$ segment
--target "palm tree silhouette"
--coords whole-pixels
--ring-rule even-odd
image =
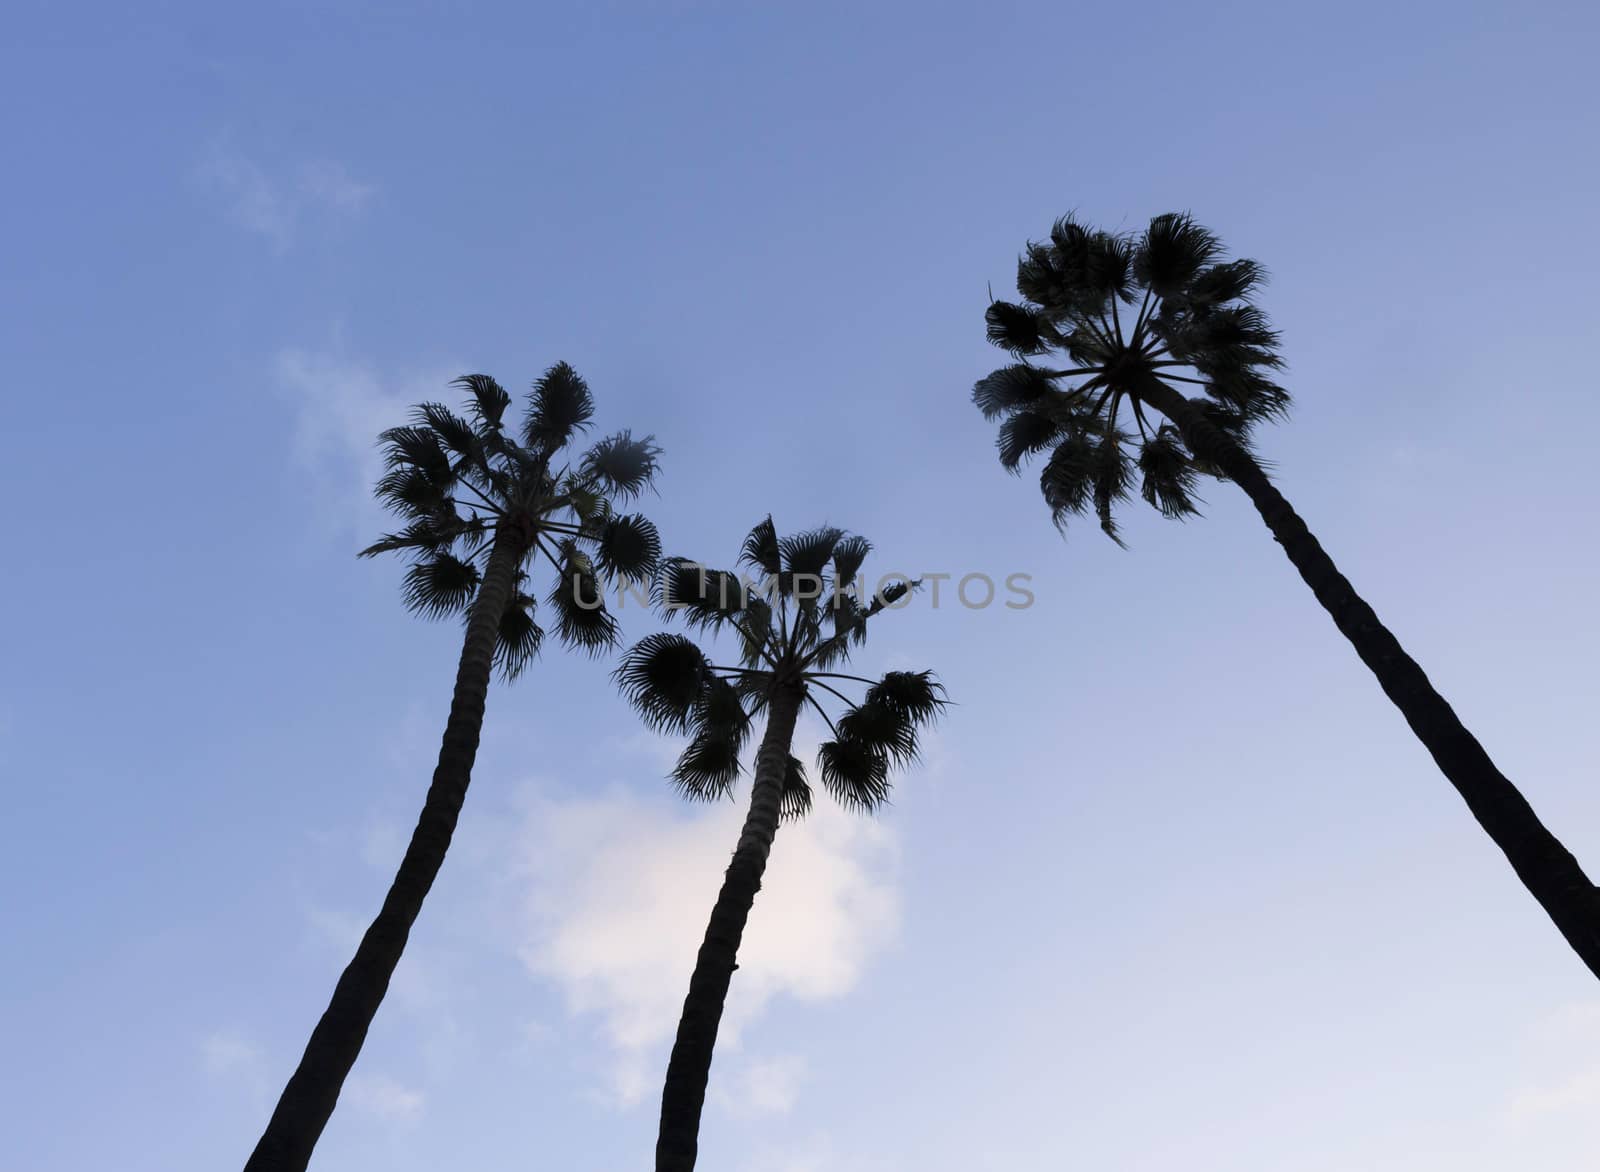
[[[567,446],[589,427],[595,406],[587,385],[567,364],[558,362],[536,382],[516,438],[505,420],[513,399],[494,379],[478,373],[455,380],[468,396],[470,419],[434,402],[417,406],[411,423],[381,435],[388,470],[376,493],[406,524],[361,552],[363,557],[398,551],[411,557],[402,592],[407,607],[428,618],[465,615],[465,632],[450,711],[433,777],[416,829],[381,909],[361,940],[246,1166],[246,1172],[302,1172],[332,1112],[450,843],[471,777],[492,672],[509,681],[521,673],[540,650],[544,632],[534,618],[533,571],[540,556],[549,564],[553,583],[546,597],[561,642],[591,655],[616,645],[618,624],[603,606],[603,579],[650,579],[658,568],[660,545],[655,528],[643,515],[618,513],[614,503],[636,497],[653,480],[659,453],[651,438],[611,435],[560,467]]]
[[[1282,365],[1276,332],[1250,298],[1265,276],[1254,260],[1227,260],[1217,237],[1182,213],[1157,216],[1139,237],[1091,229],[1068,217],[1055,223],[1048,242],[1030,242],[1018,263],[1017,285],[1023,303],[992,302],[987,313],[989,339],[1019,359],[977,382],[972,398],[986,417],[999,420],[999,461],[1012,472],[1033,454],[1048,452],[1039,486],[1059,528],[1071,515],[1093,513],[1106,533],[1117,540],[1113,508],[1131,495],[1136,479],[1143,498],[1170,519],[1195,514],[1193,490],[1201,474],[1232,481],[1245,491],[1284,552],[1527,887],[1592,972],[1600,977],[1600,894],[1562,843],[1549,831],[1366,602],[1362,600],[1262,469],[1250,446],[1253,426],[1285,416],[1290,396],[1273,378]],[[1063,368],[1041,368],[1027,359],[1057,353],[1067,359]],[[1118,425],[1119,409],[1126,403],[1137,435]],[[1194,398],[1178,386],[1199,388]]]
[[[656,1157],[657,1172],[688,1172],[696,1162],[698,1131],[717,1033],[743,933],[780,821],[805,816],[813,801],[803,764],[791,751],[796,722],[803,705],[814,707],[834,734],[817,752],[821,784],[842,806],[870,814],[889,798],[891,772],[918,757],[918,735],[947,703],[931,672],[890,671],[875,680],[836,671],[864,639],[870,620],[908,595],[916,584],[898,580],[863,602],[855,581],[871,545],[864,539],[827,526],[779,539],[770,516],[748,534],[739,562],[762,575],[757,585],[733,571],[710,570],[681,558],[665,563],[655,600],[666,614],[681,614],[690,627],[713,632],[731,627],[739,642],[739,665],[715,665],[693,640],[662,632],[643,639],[625,654],[614,674],[620,689],[650,727],[691,737],[670,776],[683,796],[697,801],[730,797],[753,715],[766,712],[766,729],[757,752],[748,813],[709,920],[686,997],[664,1084]],[[818,694],[844,707],[841,716],[832,719]],[[845,693],[852,685],[867,685],[859,703]]]

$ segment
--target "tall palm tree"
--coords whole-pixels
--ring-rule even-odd
[[[792,745],[798,715],[806,704],[816,710],[834,734],[817,752],[821,785],[846,808],[875,812],[889,796],[891,771],[916,759],[919,733],[946,704],[942,687],[929,672],[889,671],[876,680],[840,672],[875,616],[907,596],[915,584],[901,580],[863,599],[855,581],[871,545],[864,539],[827,526],[779,539],[770,516],[748,534],[740,560],[758,579],[673,558],[665,566],[655,595],[658,606],[704,632],[732,628],[739,646],[737,665],[715,664],[692,639],[666,632],[649,636],[627,651],[614,674],[622,691],[648,724],[659,730],[691,736],[671,776],[687,799],[712,800],[730,796],[753,715],[766,712],[766,729],[756,754],[748,813],[709,920],[684,1004],[664,1085],[656,1158],[657,1172],[688,1172],[696,1162],[698,1129],[719,1025],[743,933],[781,820],[801,817],[811,809],[812,791]],[[846,690],[865,684],[862,700],[852,701]],[[827,713],[830,705],[843,706],[837,720]]]
[[[660,538],[645,516],[618,512],[617,503],[633,499],[652,482],[659,453],[651,437],[637,439],[625,431],[601,440],[579,455],[567,449],[589,426],[595,407],[588,387],[570,366],[558,362],[535,383],[520,427],[506,418],[513,399],[494,379],[480,373],[455,380],[468,396],[467,418],[431,401],[417,406],[410,424],[381,434],[388,470],[377,486],[377,496],[406,523],[362,552],[363,557],[394,551],[410,556],[402,593],[407,607],[426,617],[465,616],[465,633],[449,715],[431,784],[417,826],[379,914],[365,932],[246,1166],[246,1172],[302,1172],[332,1112],[450,843],[471,777],[492,672],[509,681],[522,672],[541,649],[544,631],[535,619],[534,575],[539,557],[548,563],[551,585],[546,597],[559,639],[573,650],[594,654],[616,645],[617,624],[602,602],[604,580],[650,579],[659,564]]]
[[[1018,262],[1017,285],[1022,303],[992,302],[987,312],[988,338],[1019,360],[978,381],[972,398],[986,417],[999,420],[999,461],[1013,472],[1033,454],[1048,452],[1039,485],[1059,529],[1070,515],[1094,513],[1105,533],[1117,540],[1114,509],[1137,485],[1143,498],[1168,518],[1180,519],[1196,513],[1193,492],[1201,474],[1234,482],[1247,494],[1284,552],[1527,887],[1590,970],[1600,977],[1600,895],[1569,851],[1546,827],[1323,549],[1262,469],[1250,446],[1254,425],[1285,416],[1290,396],[1276,381],[1279,336],[1250,298],[1265,276],[1252,260],[1228,260],[1217,237],[1183,213],[1156,216],[1138,237],[1092,229],[1069,217],[1055,222],[1047,242],[1030,242]],[[1055,368],[1036,365],[1030,359],[1059,354],[1065,361]]]

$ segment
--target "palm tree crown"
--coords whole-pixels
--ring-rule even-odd
[[[1069,216],[1055,222],[1048,242],[1029,242],[1018,262],[1017,285],[1022,304],[995,300],[987,310],[988,338],[1020,361],[995,371],[976,384],[972,398],[988,419],[1002,418],[997,444],[1002,465],[1014,472],[1033,454],[1050,451],[1039,486],[1059,528],[1071,514],[1095,513],[1103,530],[1117,541],[1114,506],[1129,497],[1137,478],[1143,498],[1170,519],[1195,514],[1194,489],[1199,474],[1223,476],[1210,452],[1194,452],[1173,422],[1146,417],[1152,391],[1175,390],[1174,384],[1199,387],[1206,397],[1195,405],[1218,431],[1247,449],[1253,425],[1285,415],[1290,397],[1270,376],[1282,366],[1276,333],[1249,297],[1266,276],[1254,260],[1226,260],[1219,239],[1184,213],[1155,216],[1139,236],[1087,228]],[[1061,368],[1040,368],[1027,360],[1055,352],[1068,359]],[[1122,404],[1129,404],[1135,435],[1118,422]]]
[[[889,585],[863,600],[856,580],[871,546],[867,539],[826,526],[779,539],[770,516],[749,532],[739,561],[750,573],[709,569],[681,557],[666,561],[654,592],[657,605],[667,615],[681,615],[691,628],[710,631],[732,628],[739,645],[739,666],[714,664],[695,642],[681,635],[658,632],[630,648],[613,674],[628,700],[655,730],[691,735],[671,777],[684,796],[700,801],[727,797],[740,773],[740,754],[750,733],[752,719],[782,690],[797,695],[820,714],[834,735],[819,748],[817,763],[823,787],[845,807],[871,813],[889,798],[891,769],[916,760],[919,733],[945,706],[944,690],[930,672],[891,671],[874,680],[835,671],[864,640],[870,620],[908,595],[917,584],[903,580]],[[811,808],[812,794],[802,762],[791,754],[783,784],[784,818],[800,817]],[[853,702],[845,692],[853,684],[867,684],[862,700]]]
[[[403,585],[406,605],[429,618],[461,613],[466,619],[451,704],[434,771],[416,827],[378,914],[364,933],[246,1165],[246,1172],[304,1172],[358,1056],[453,837],[471,780],[492,676],[516,677],[539,651],[544,632],[535,619],[528,564],[537,552],[549,560],[558,577],[548,596],[562,642],[592,654],[616,642],[616,622],[604,609],[600,576],[648,578],[657,567],[660,546],[655,529],[643,516],[619,514],[613,502],[634,497],[652,482],[659,452],[649,437],[636,441],[627,431],[602,440],[557,468],[566,446],[589,426],[594,403],[585,383],[567,364],[557,363],[535,383],[522,424],[512,435],[506,420],[512,397],[492,378],[479,374],[455,380],[470,398],[467,418],[433,401],[416,407],[410,423],[381,434],[387,469],[376,492],[406,523],[362,553],[405,552],[412,560]]]
[[[402,591],[408,608],[429,618],[468,613],[496,539],[513,542],[520,554],[511,597],[500,619],[494,663],[506,679],[516,677],[538,653],[545,632],[536,620],[527,560],[541,554],[555,571],[555,584],[546,597],[554,613],[558,636],[571,648],[595,654],[617,642],[617,623],[604,607],[601,578],[647,580],[656,572],[661,546],[654,526],[642,515],[618,513],[616,503],[634,498],[652,483],[659,453],[652,436],[636,440],[627,430],[600,440],[579,456],[563,460],[564,448],[589,427],[595,405],[585,381],[565,362],[554,365],[535,383],[520,427],[514,435],[506,423],[512,397],[491,377],[477,373],[454,380],[468,395],[469,418],[433,401],[416,406],[410,425],[390,429],[380,436],[388,470],[376,489],[380,498],[407,523],[361,552],[364,557],[397,550],[412,556]]]
[[[1013,472],[1028,455],[1050,450],[1040,485],[1059,528],[1071,513],[1093,512],[1115,540],[1113,506],[1131,492],[1135,447],[1143,497],[1169,518],[1194,514],[1193,488],[1200,473],[1227,480],[1246,494],[1287,558],[1559,930],[1591,971],[1600,977],[1600,894],[1569,849],[1551,832],[1368,603],[1360,596],[1248,447],[1253,426],[1285,415],[1290,398],[1270,377],[1282,367],[1277,335],[1249,298],[1264,278],[1252,260],[1227,261],[1218,238],[1183,214],[1158,215],[1138,238],[1086,228],[1068,217],[1055,223],[1048,244],[1030,243],[1019,261],[1017,282],[1023,304],[992,303],[987,313],[989,339],[1021,360],[977,382],[972,398],[988,418],[1003,418],[998,441],[1001,462]],[[1065,369],[1036,368],[1027,359],[1055,351],[1067,356]],[[1138,439],[1118,427],[1118,408],[1130,402]],[[1137,305],[1125,330],[1121,307]],[[1196,385],[1203,393],[1190,398],[1179,387]],[[1152,428],[1147,410],[1162,421]]]
[[[889,671],[876,680],[829,669],[844,665],[876,615],[908,596],[915,584],[903,579],[863,600],[856,580],[871,545],[864,539],[827,526],[780,538],[769,516],[747,535],[739,561],[756,578],[679,559],[668,560],[657,583],[655,602],[665,613],[682,615],[691,628],[713,633],[727,626],[737,634],[739,665],[715,664],[691,639],[670,632],[651,635],[626,652],[614,675],[631,704],[658,730],[690,735],[671,776],[686,798],[705,800],[728,796],[740,772],[740,753],[750,733],[753,714],[765,710],[765,730],[755,755],[748,810],[697,955],[665,1078],[656,1152],[656,1172],[691,1172],[697,1160],[699,1126],[718,1032],[741,941],[780,823],[808,813],[813,800],[803,764],[792,752],[797,718],[804,703],[814,707],[834,732],[817,755],[821,784],[844,806],[869,813],[888,801],[891,769],[916,759],[919,733],[947,703],[931,672]],[[836,720],[818,695],[830,696],[843,706]],[[845,690],[853,684],[866,685],[863,699],[853,702]]]

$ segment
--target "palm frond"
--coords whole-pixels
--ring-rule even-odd
[[[1018,265],[1018,289],[1056,328],[1056,337],[1064,337],[1062,326],[1105,311],[1110,294],[1103,286],[1098,287],[1090,280],[1088,252],[1092,234],[1077,224],[1062,226],[1059,221],[1050,246],[1029,242],[1027,259]]]
[[[1009,472],[1018,473],[1023,462],[1029,457],[1052,446],[1061,436],[1062,426],[1052,411],[1023,408],[1017,410],[1002,422],[997,433],[997,445],[1000,462]]]
[[[1205,377],[1205,390],[1213,399],[1252,422],[1280,419],[1287,414],[1291,401],[1288,391],[1249,367],[1228,366],[1209,362],[1200,370]]]
[[[1095,446],[1083,429],[1073,429],[1057,444],[1040,475],[1040,490],[1058,528],[1063,528],[1069,514],[1084,514],[1092,500]]]
[[[589,558],[570,540],[561,543],[558,561],[561,570],[547,600],[556,610],[558,636],[572,649],[594,655],[616,644],[619,626],[605,608],[602,589]]]
[[[986,308],[987,338],[993,344],[1019,357],[1040,354],[1060,342],[1060,336],[1045,317],[1033,309],[1004,301],[994,301]]]
[[[1133,480],[1131,460],[1118,434],[1107,434],[1102,436],[1091,457],[1092,498],[1095,512],[1103,532],[1119,545],[1123,544],[1117,530],[1114,513],[1115,506],[1129,497]]]
[[[740,659],[743,666],[751,668],[759,667],[763,662],[762,652],[771,641],[773,612],[770,604],[763,598],[752,593],[746,596],[744,610],[739,614],[737,625],[741,651]]]
[[[1083,291],[1064,262],[1062,248],[1030,241],[1018,261],[1016,282],[1019,291],[1027,300],[1058,321],[1070,315],[1082,299]]]
[[[673,770],[672,779],[681,795],[691,800],[708,801],[717,800],[728,796],[740,773],[740,745],[728,729],[709,727],[697,731],[681,755]]]
[[[636,439],[626,430],[597,442],[583,458],[582,468],[586,476],[599,483],[608,494],[624,499],[635,498],[648,487],[658,471],[658,460],[661,450],[654,442],[653,435]]]
[[[451,384],[464,390],[471,396],[473,413],[484,428],[491,431],[498,431],[501,427],[504,414],[511,403],[511,396],[496,380],[486,374],[473,374],[459,377]]]
[[[1183,300],[1190,304],[1217,306],[1248,297],[1266,282],[1267,274],[1261,265],[1250,259],[1239,259],[1232,261],[1213,265],[1199,273],[1183,293]]]
[[[1065,269],[1080,268],[1085,265],[1094,230],[1076,219],[1076,213],[1070,213],[1055,220],[1049,232],[1059,266]]]
[[[1282,359],[1274,352],[1280,341],[1280,333],[1272,328],[1259,308],[1247,305],[1192,311],[1175,311],[1158,319],[1158,323],[1165,331],[1164,336],[1175,355],[1198,366],[1205,362],[1220,366],[1274,369],[1283,366]]]
[[[490,527],[486,520],[464,518],[448,507],[436,513],[415,520],[398,533],[385,535],[378,541],[360,551],[358,557],[370,557],[382,553],[403,550],[415,550],[427,552],[448,552],[460,539],[484,535]]]
[[[579,432],[587,428],[594,413],[593,398],[585,380],[566,362],[558,362],[549,368],[534,384],[529,408],[524,421],[523,431],[527,446],[547,455],[565,446]]]
[[[918,734],[922,727],[932,722],[947,704],[943,688],[928,671],[916,672],[887,672],[878,683],[869,688],[862,702],[846,712],[836,724],[841,740],[855,741],[884,754],[894,763],[906,766],[918,756]]]
[[[754,527],[746,537],[740,556],[740,562],[762,570],[769,578],[774,578],[781,572],[780,548],[773,521],[770,515]]]
[[[452,507],[450,492],[451,478],[448,474],[441,479],[418,467],[410,465],[402,465],[393,468],[382,476],[375,487],[375,494],[387,508],[404,516],[419,518],[431,516]]]
[[[1011,411],[1039,402],[1056,390],[1053,379],[1043,371],[1026,364],[1016,364],[997,369],[974,385],[972,398],[986,419],[992,420]]]
[[[832,631],[830,640],[818,647],[817,667],[824,668],[845,659],[852,643],[859,645],[865,640],[867,611],[856,595],[836,586],[835,591],[827,600],[824,609],[831,615]]]
[[[882,754],[894,762],[903,765],[914,760],[917,753],[916,730],[914,723],[904,714],[887,704],[867,699],[849,709],[836,722],[841,741],[856,743]]]
[[[664,563],[656,586],[656,603],[664,612],[680,614],[691,627],[717,627],[737,617],[747,606],[749,601],[744,581],[734,572],[709,569],[686,558],[669,558]]]
[[[414,468],[424,473],[436,483],[448,483],[453,475],[450,459],[439,438],[430,427],[409,425],[388,429],[380,434],[379,440],[386,468],[392,469]]]
[[[566,478],[560,486],[560,491],[582,528],[591,533],[598,533],[599,527],[614,513],[610,501],[604,496],[602,487],[592,480],[579,474]]]
[[[838,540],[833,549],[833,585],[836,592],[854,582],[865,560],[872,548],[870,541],[860,535],[848,534]]]
[[[494,661],[503,680],[509,682],[517,678],[538,655],[542,642],[544,632],[533,616],[535,599],[519,591],[507,606],[500,623]]]
[[[1219,240],[1186,213],[1167,213],[1153,218],[1136,247],[1133,260],[1133,272],[1138,283],[1163,298],[1175,294],[1181,295],[1187,285],[1198,277],[1202,270],[1220,255],[1222,248]]]
[[[409,567],[403,579],[402,596],[407,608],[425,617],[435,619],[466,611],[475,595],[480,579],[479,572],[475,566],[448,553],[427,553]]]
[[[1199,478],[1186,452],[1182,446],[1175,428],[1164,423],[1156,433],[1142,444],[1139,456],[1139,465],[1142,476],[1141,494],[1147,503],[1158,509],[1167,518],[1176,519],[1199,514],[1192,498]]]
[[[884,704],[904,714],[919,726],[925,725],[935,720],[948,704],[946,691],[929,670],[915,672],[907,671],[891,671],[884,674],[878,683],[870,688],[865,699],[869,702]]]
[[[713,678],[709,663],[697,645],[679,634],[658,633],[642,639],[626,652],[612,674],[627,702],[638,711],[647,724],[656,731],[685,733]]]
[[[883,610],[894,606],[902,599],[918,590],[921,585],[921,580],[902,579],[881,587],[875,592],[873,601],[868,607],[865,617],[870,618],[875,616]]]
[[[1134,300],[1132,270],[1134,246],[1128,238],[1121,234],[1098,231],[1089,235],[1084,248],[1083,267],[1083,281],[1086,288],[1093,293],[1101,305],[1117,300],[1130,303]]]
[[[824,788],[845,808],[860,812],[873,812],[886,803],[891,790],[888,755],[856,740],[841,739],[825,742],[819,747],[818,760],[820,774]]]
[[[785,774],[780,802],[780,822],[791,822],[803,819],[813,807],[813,795],[806,777],[803,763],[791,753]]]
[[[846,535],[843,530],[827,525],[782,538],[779,542],[783,568],[779,581],[779,589],[785,595],[803,593],[808,596],[804,601],[809,605],[815,605],[825,586],[824,572],[833,556],[836,546]],[[804,578],[806,585],[805,590],[800,592],[798,580]]]
[[[649,581],[657,574],[661,555],[661,542],[655,526],[643,516],[636,513],[613,517],[600,524],[597,538],[596,562],[602,572],[610,577],[637,582]]]
[[[690,718],[692,726],[698,730],[717,730],[731,740],[741,751],[751,730],[751,722],[745,706],[744,695],[736,684],[723,677],[711,676],[696,701]]]
[[[482,443],[476,431],[469,422],[457,416],[441,403],[426,402],[416,406],[413,411],[413,420],[415,425],[432,431],[444,448],[460,457],[476,463],[485,463],[485,456]]]

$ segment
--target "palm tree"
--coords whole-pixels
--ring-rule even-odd
[[[1094,513],[1105,533],[1117,540],[1113,508],[1138,486],[1142,497],[1169,519],[1195,515],[1194,489],[1201,474],[1233,482],[1245,491],[1284,552],[1527,887],[1592,972],[1600,977],[1600,894],[1562,843],[1551,833],[1336,566],[1262,469],[1250,446],[1254,425],[1286,415],[1289,395],[1273,378],[1281,366],[1277,333],[1250,299],[1265,277],[1254,260],[1228,260],[1217,237],[1182,213],[1156,216],[1138,237],[1091,229],[1068,217],[1054,223],[1048,242],[1030,242],[1018,263],[1019,304],[994,301],[987,310],[988,338],[1018,359],[977,382],[972,398],[986,417],[999,420],[999,461],[1014,472],[1028,456],[1048,452],[1039,485],[1059,529],[1070,515]],[[1054,353],[1065,359],[1060,368],[1039,367],[1028,359]],[[1136,435],[1118,421],[1126,404]]]
[[[892,770],[917,758],[919,733],[945,705],[942,687],[929,672],[889,671],[876,680],[839,672],[875,616],[907,596],[915,583],[897,580],[864,602],[855,581],[871,545],[864,539],[827,526],[779,539],[770,516],[749,533],[739,561],[761,576],[757,582],[681,559],[666,562],[655,597],[667,614],[681,614],[690,627],[708,631],[732,628],[739,644],[739,665],[715,665],[695,642],[681,635],[658,632],[628,650],[614,673],[621,689],[647,723],[658,730],[691,736],[671,776],[686,799],[712,800],[730,796],[753,715],[766,712],[766,727],[756,757],[748,812],[700,947],[665,1078],[656,1157],[657,1172],[687,1172],[695,1166],[699,1124],[718,1030],[741,939],[780,821],[802,817],[811,808],[812,794],[802,762],[791,752],[796,722],[805,704],[817,710],[834,734],[817,752],[822,787],[848,809],[869,813],[886,803]],[[867,686],[859,703],[845,693],[854,684]],[[836,721],[819,698],[844,707]]]
[[[470,781],[492,672],[509,681],[521,673],[541,649],[544,631],[535,620],[534,573],[538,557],[549,563],[552,584],[546,597],[559,639],[573,650],[594,654],[616,645],[618,625],[602,604],[603,580],[650,579],[660,562],[656,528],[642,515],[620,513],[615,505],[644,491],[656,473],[659,451],[650,436],[638,440],[625,431],[600,440],[580,455],[566,456],[568,445],[589,427],[595,406],[586,383],[565,363],[557,363],[535,383],[519,430],[505,418],[513,399],[494,379],[478,373],[455,381],[468,395],[468,418],[434,402],[416,407],[411,424],[382,433],[387,470],[376,493],[406,524],[361,552],[363,557],[398,551],[411,557],[402,592],[407,607],[428,618],[464,615],[465,631],[451,707],[433,777],[417,826],[379,914],[367,929],[246,1167],[246,1172],[303,1172],[385,993],[422,904],[443,863]]]

